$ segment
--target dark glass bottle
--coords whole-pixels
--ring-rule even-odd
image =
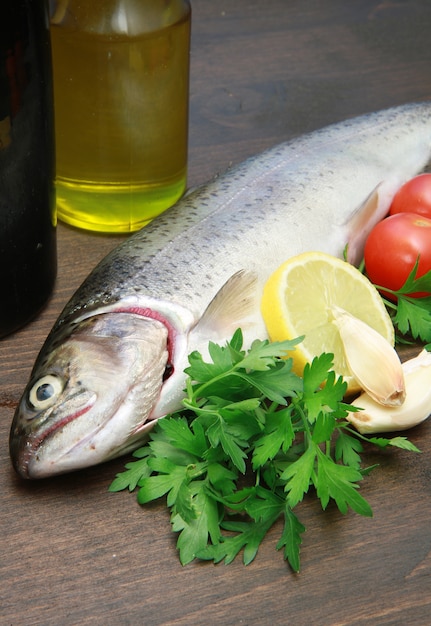
[[[48,9],[46,0],[10,0],[2,5],[0,23],[0,284],[1,292],[0,315],[0,337],[7,335],[22,326],[39,312],[51,293],[56,275],[56,230],[55,225],[53,104]]]

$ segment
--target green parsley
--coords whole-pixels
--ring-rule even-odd
[[[230,562],[242,551],[244,564],[250,564],[266,534],[278,519],[282,519],[282,531],[277,546],[294,571],[300,570],[300,547],[305,529],[294,511],[308,492],[315,493],[324,510],[332,500],[343,515],[350,509],[361,515],[372,516],[371,506],[359,492],[359,483],[373,468],[361,468],[361,455],[364,440],[382,448],[393,446],[419,452],[405,437],[368,439],[351,428],[345,416],[353,408],[342,401],[348,385],[332,371],[332,355],[322,354],[306,367],[302,379],[292,371],[292,360],[285,355],[302,339],[274,343],[256,340],[248,351],[244,351],[242,334],[239,329],[225,346],[209,343],[210,362],[205,362],[198,352],[190,354],[184,410],[159,420],[150,435],[149,442],[134,453],[136,460],[127,464],[125,471],[117,475],[109,491],[137,490],[137,500],[142,505],[164,497],[170,510],[172,530],[176,533],[180,560],[184,565],[195,559]]]
[[[391,315],[394,326],[398,331],[401,336],[396,337],[399,342],[407,342],[405,336],[410,336],[414,341],[418,340],[427,343],[431,343],[431,296],[417,297],[411,297],[411,293],[431,293],[431,270],[418,278],[417,275],[419,258],[402,287],[398,290],[392,290],[375,285],[380,292],[391,294],[395,300],[391,300],[383,296],[383,299],[388,310]]]
[[[419,261],[419,256],[403,285],[397,291],[372,283],[379,292],[391,317],[396,333],[396,342],[400,344],[407,344],[413,341],[420,341],[430,345],[425,347],[431,350],[431,295],[420,297],[412,297],[411,294],[418,293],[431,294],[431,270],[418,278],[417,274]],[[366,275],[364,259],[357,268]],[[343,258],[347,263],[348,245],[343,250]],[[385,293],[393,297],[388,299]]]

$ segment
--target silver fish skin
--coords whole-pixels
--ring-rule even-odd
[[[371,227],[387,213],[392,196],[403,182],[424,169],[431,160],[431,101],[389,109],[336,124],[277,146],[237,166],[183,198],[176,205],[116,248],[95,268],[68,303],[43,345],[13,420],[10,437],[10,455],[16,471],[24,478],[41,478],[90,466],[123,454],[136,447],[155,420],[181,407],[188,353],[197,349],[205,354],[209,341],[226,341],[237,327],[243,328],[246,347],[253,339],[267,336],[260,313],[261,290],[266,279],[285,259],[303,251],[320,250],[340,257],[348,242],[351,262],[360,260],[365,239]]]

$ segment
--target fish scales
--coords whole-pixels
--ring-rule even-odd
[[[93,271],[66,306],[43,346],[11,428],[11,454],[17,471],[27,477],[36,477],[83,467],[123,453],[134,446],[149,424],[180,405],[184,383],[184,370],[190,350],[204,351],[209,339],[225,340],[237,326],[244,326],[246,342],[266,335],[259,309],[260,294],[264,281],[286,258],[307,250],[321,250],[340,256],[347,242],[354,261],[359,259],[367,232],[386,212],[394,192],[407,179],[423,169],[431,158],[431,103],[422,103],[387,110],[343,122],[292,140],[249,159],[183,198],[173,207],[111,252]],[[114,358],[113,344],[116,350],[127,350],[126,373],[114,372],[111,389],[101,389],[97,380],[91,394],[83,374],[93,376],[101,359]],[[127,358],[139,369],[147,358],[149,365],[141,372],[144,379],[157,359],[158,387],[148,403],[137,381],[116,393],[125,375],[134,380]],[[86,398],[85,419],[64,414],[65,399],[71,393],[72,377]],[[95,358],[90,375],[82,363],[81,345],[92,346],[97,359],[88,347],[86,359]],[[110,395],[112,406],[119,407],[112,415],[102,415],[98,408]],[[363,209],[370,197],[377,198],[375,212],[371,214]],[[165,365],[174,369],[167,381],[160,377]],[[51,396],[39,403],[38,392]],[[134,316],[133,330],[128,331],[130,318]]]
[[[405,161],[403,134],[408,137],[408,129],[393,128],[387,132],[397,112],[388,117],[378,114],[345,122],[270,149],[258,157],[253,157],[191,194],[124,243],[104,259],[71,304],[74,311],[83,304],[92,300],[96,303],[99,283],[112,299],[122,297],[128,288],[132,292],[143,289],[149,296],[174,298],[177,303],[191,297],[195,309],[206,305],[208,296],[202,291],[200,259],[204,257],[208,276],[213,282],[207,285],[217,291],[233,271],[243,268],[244,262],[243,253],[236,253],[242,239],[258,258],[280,240],[280,226],[289,238],[289,255],[308,249],[330,248],[333,243],[333,224],[338,223],[336,214],[331,224],[324,209],[329,201],[333,211],[342,212],[345,197],[353,207],[364,201],[362,188],[355,189],[352,183],[352,171],[357,171],[372,190],[384,177],[395,176],[401,179]],[[428,105],[411,110],[411,122],[427,128],[421,113]],[[276,254],[271,253],[271,269],[275,268],[286,253],[281,245]],[[378,155],[380,167],[376,172],[372,145],[381,138]],[[313,215],[313,221],[307,223],[307,244],[302,233],[295,232],[295,226],[302,228],[309,215]],[[361,133],[368,138],[356,150],[349,142],[361,142]],[[322,242],[322,235],[327,235],[327,242]],[[425,154],[428,145],[424,136]],[[370,133],[370,123],[374,128],[374,133]],[[384,149],[386,161],[382,159]]]

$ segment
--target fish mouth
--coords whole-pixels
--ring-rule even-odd
[[[20,443],[20,436],[16,434],[11,438],[10,445],[10,455],[13,461],[13,465],[16,472],[23,478],[29,479],[34,477],[30,470],[30,466],[39,461],[38,451],[45,442],[56,433],[92,409],[96,402],[97,398],[97,394],[93,394],[84,406],[74,412],[68,414],[41,432],[36,436],[32,438],[23,438]],[[76,445],[81,444],[80,440]],[[71,450],[76,446],[71,446]]]

